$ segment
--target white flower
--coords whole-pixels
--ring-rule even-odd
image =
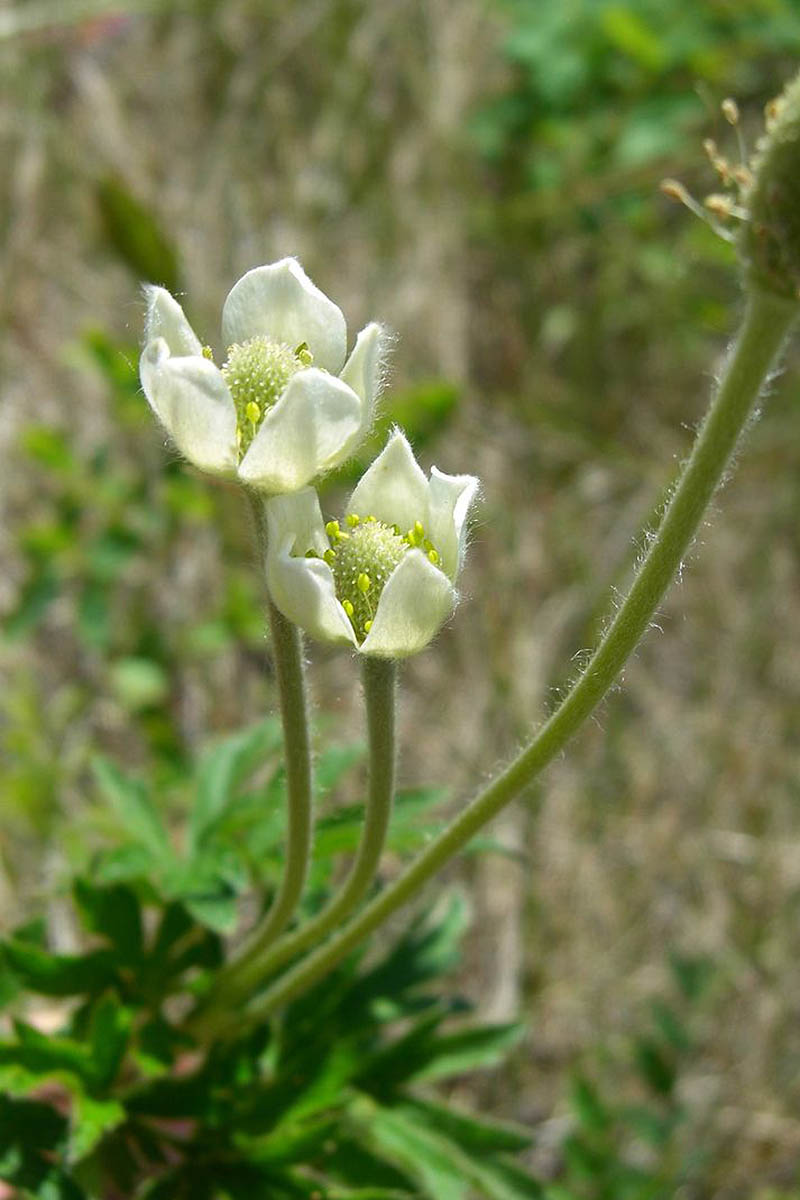
[[[148,401],[181,453],[201,470],[238,478],[247,485],[272,494],[297,490],[350,456],[370,429],[375,397],[380,384],[383,331],[375,322],[362,329],[346,362],[346,324],[341,310],[310,281],[297,261],[290,258],[249,271],[231,289],[222,312],[222,332],[227,358],[220,369],[195,335],[179,303],[164,288],[148,286],[145,343],[140,362],[140,379]]]
[[[349,642],[362,653],[385,658],[402,658],[424,649],[450,615],[458,598],[454,584],[463,559],[466,519],[479,482],[469,475],[451,476],[434,469],[427,480],[402,433],[397,431],[359,482],[350,498],[342,528],[337,521],[324,523],[316,493],[310,488],[270,499],[266,505],[268,528],[267,580],[273,600],[286,617],[320,640]]]

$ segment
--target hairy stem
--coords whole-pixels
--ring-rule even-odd
[[[740,334],[659,527],[639,565],[631,587],[586,667],[550,718],[508,767],[376,898],[342,930],[283,975],[239,1017],[238,1026],[260,1022],[325,975],[336,964],[412,897],[499,811],[522,792],[563,747],[610,690],[622,668],[644,634],[668,586],[690,546],[709,501],[725,473],[740,436],[797,313],[797,304],[756,290],[751,294]]]
[[[284,873],[279,889],[258,932],[261,943],[267,945],[282,932],[295,912],[307,877],[312,835],[312,775],[308,717],[301,636],[297,627],[280,613],[270,599],[269,612],[273,657],[283,732],[288,815]],[[262,500],[252,495],[251,501],[255,518],[260,562],[265,561],[267,544],[266,525]]]
[[[365,657],[361,663],[368,732],[369,776],[364,826],[354,861],[341,889],[317,915],[271,945],[261,929],[257,932],[240,958],[231,963],[214,995],[227,1009],[252,994],[269,975],[309,946],[318,942],[335,928],[363,899],[376,875],[385,843],[394,797],[396,756],[395,733],[395,691],[397,667],[393,661]]]

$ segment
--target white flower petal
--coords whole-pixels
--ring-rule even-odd
[[[385,448],[368,469],[356,487],[349,501],[347,511],[363,517],[372,515],[389,525],[396,523],[403,532],[412,527],[417,520],[423,520],[427,510],[427,482],[406,439],[400,431],[395,431]]]
[[[451,579],[455,579],[461,566],[465,536],[465,523],[471,505],[477,494],[479,482],[476,477],[466,475],[450,476],[433,467],[428,489],[428,518],[425,528],[428,536],[440,555],[442,566]]]
[[[313,488],[304,488],[296,492],[272,497],[266,503],[265,508],[268,525],[268,545],[288,546],[288,553],[303,557],[309,549],[321,556],[330,547],[317,494]]]
[[[355,345],[340,374],[340,378],[352,388],[362,401],[362,420],[361,427],[362,435],[366,435],[372,423],[375,401],[381,385],[382,363],[382,353],[386,338],[384,329],[378,323],[370,323],[358,335]]]
[[[219,474],[229,474],[235,471],[238,455],[235,411],[232,399],[219,369],[204,357],[171,357],[165,339],[158,338],[146,345],[140,360],[140,379],[147,399],[182,454],[199,469]]]
[[[341,310],[313,284],[295,259],[287,258],[276,263],[250,270],[232,288],[223,306],[222,331],[226,346],[257,336],[267,336],[294,349],[303,342],[307,343],[316,366],[338,374],[345,359],[346,345],[346,324]]]
[[[270,544],[267,557],[267,582],[272,600],[285,617],[319,640],[355,644],[355,637],[350,622],[336,596],[333,576],[329,566],[319,558],[293,557],[289,550],[290,533],[281,547]]]
[[[164,338],[171,354],[175,356],[202,355],[202,346],[186,317],[181,306],[166,289],[152,285],[145,285],[144,291],[147,303],[147,310],[145,322],[145,342],[148,343],[157,338]]]
[[[362,653],[385,658],[403,658],[421,651],[432,639],[450,615],[456,603],[456,593],[449,579],[438,567],[434,566],[420,550],[411,549],[403,557],[389,578],[381,594],[372,627],[360,648]]]
[[[259,489],[273,493],[294,491],[306,485],[319,473],[335,465],[349,455],[360,430],[361,404],[356,394],[336,377],[315,368],[309,368],[294,375],[277,403],[268,412],[239,466],[239,475],[246,482]]]

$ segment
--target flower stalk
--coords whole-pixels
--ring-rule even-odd
[[[354,861],[340,890],[317,915],[276,941],[272,940],[266,925],[256,932],[243,954],[218,975],[214,995],[218,1002],[211,1001],[201,1016],[205,1027],[213,1023],[219,1006],[226,1011],[255,992],[272,973],[335,929],[362,901],[376,877],[385,843],[394,800],[396,767],[395,704],[397,665],[394,661],[365,657],[362,663],[362,675],[367,721],[369,774],[364,826]]]
[[[285,618],[270,600],[269,611],[273,657],[283,732],[288,813],[286,853],[283,879],[260,930],[261,945],[267,946],[284,930],[294,914],[306,881],[311,848],[313,821],[312,807],[313,791],[310,741],[301,634],[297,627]],[[263,501],[251,494],[260,562],[266,558],[266,528]]]
[[[798,312],[798,303],[776,293],[755,289],[750,292],[743,324],[724,372],[657,531],[641,561],[629,591],[587,665],[551,717],[514,760],[449,825],[398,877],[339,932],[284,974],[242,1013],[236,1013],[235,1029],[261,1022],[316,982],[420,890],[489,821],[524,790],[557,755],[604,698],[647,629],[668,586],[689,549],[712,496],[726,472],[738,442]]]

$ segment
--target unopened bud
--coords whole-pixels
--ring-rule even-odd
[[[783,94],[771,107],[766,132],[758,142],[752,165],[753,179],[741,200],[749,211],[749,220],[743,225],[740,244],[750,283],[757,288],[794,300],[800,299],[800,74],[788,84]]]

